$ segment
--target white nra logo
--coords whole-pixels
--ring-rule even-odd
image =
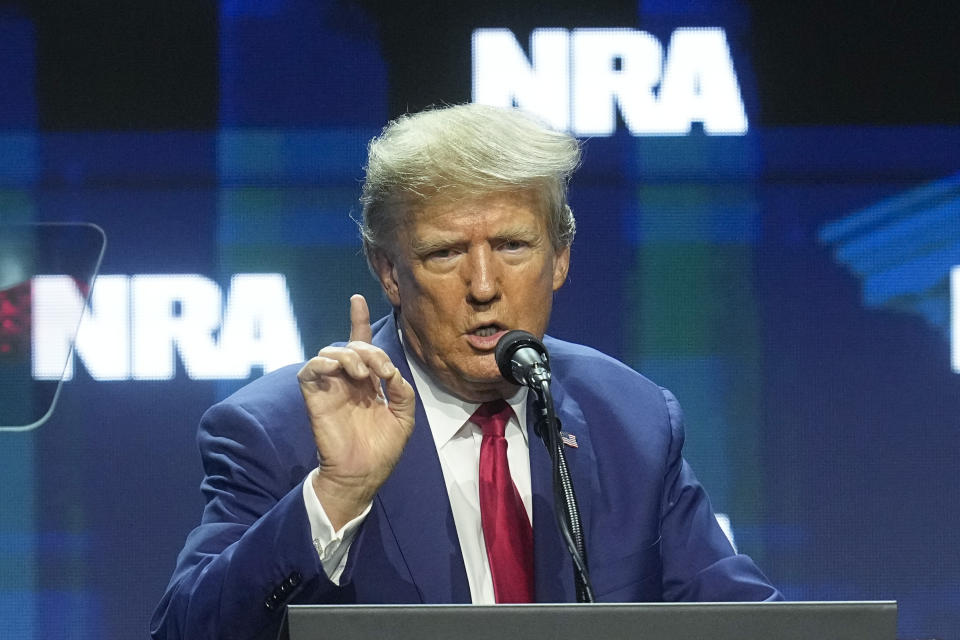
[[[608,136],[614,134],[618,109],[631,135],[688,135],[693,123],[701,123],[706,135],[744,135],[749,127],[725,32],[719,28],[679,28],[672,33],[666,51],[657,38],[644,31],[625,29],[566,29],[544,28],[531,32],[529,60],[511,31],[504,29],[479,29],[473,32],[473,102],[505,107],[516,106],[536,114],[557,129],[566,130],[578,136]]]
[[[280,274],[234,274],[226,297],[215,282],[200,275],[99,275],[76,337],[75,352],[95,380],[167,380],[175,377],[177,354],[190,379],[246,379],[254,366],[266,372],[305,359],[284,276]],[[69,348],[84,301],[72,278],[61,276],[41,276],[33,279],[32,375],[37,379],[72,379],[74,362]]]

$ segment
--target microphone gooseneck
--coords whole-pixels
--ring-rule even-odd
[[[576,499],[561,439],[560,423],[556,416],[551,390],[551,376],[548,351],[540,340],[528,332],[520,330],[512,330],[501,336],[495,350],[495,356],[499,371],[505,379],[512,383],[529,387],[534,391],[539,418],[534,430],[543,440],[553,464],[554,511],[558,528],[573,562],[577,602],[594,602],[594,597],[586,557],[586,548]]]

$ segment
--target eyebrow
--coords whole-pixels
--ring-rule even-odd
[[[464,242],[461,238],[453,237],[445,238],[419,238],[411,240],[411,249],[415,255],[422,256],[427,255],[435,251],[448,249],[462,245]],[[503,229],[491,238],[491,241],[498,243],[508,241],[518,240],[537,245],[542,235],[526,227],[518,226],[516,227]]]
[[[414,254],[418,256],[428,255],[434,251],[448,249],[462,243],[455,238],[438,238],[436,239],[414,239],[411,243],[411,248]]]
[[[541,239],[542,235],[533,230],[526,227],[518,226],[519,227],[507,228],[494,235],[494,239],[498,241],[519,240],[525,241],[530,243],[534,243]]]

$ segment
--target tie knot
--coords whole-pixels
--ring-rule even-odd
[[[484,436],[504,437],[505,428],[512,414],[512,409],[509,404],[502,399],[486,402],[480,405],[471,417],[471,421],[481,427]]]

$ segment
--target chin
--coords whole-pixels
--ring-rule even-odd
[[[477,366],[473,367],[467,372],[465,377],[468,381],[484,384],[495,384],[504,380],[495,362],[494,356],[490,355],[484,357],[483,361]]]
[[[492,369],[486,368],[474,368],[463,372],[459,377],[461,389],[468,391],[469,395],[477,396],[472,400],[485,401],[499,397],[510,396],[513,392],[509,390],[515,387],[504,379],[495,365]]]

